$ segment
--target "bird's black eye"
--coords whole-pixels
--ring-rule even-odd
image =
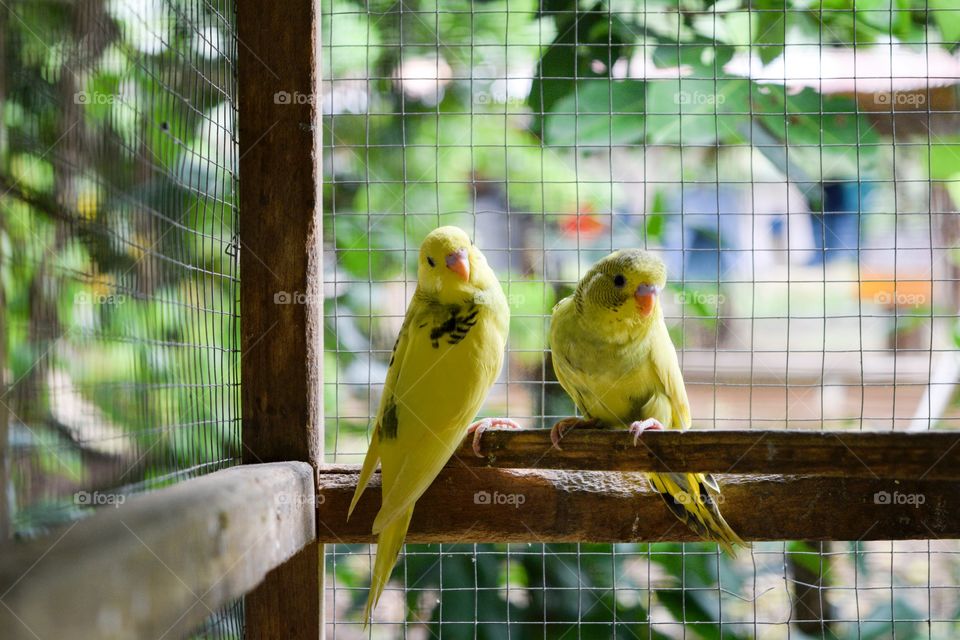
[[[433,259],[432,258],[428,256],[427,259],[427,261],[430,267],[435,267],[435,263]]]
[[[626,279],[624,275],[620,274],[615,276],[613,281],[615,286],[619,288],[623,287],[626,283]]]

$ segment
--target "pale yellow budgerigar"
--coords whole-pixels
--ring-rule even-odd
[[[690,408],[676,353],[664,320],[659,297],[667,281],[665,264],[651,253],[635,249],[625,249],[613,253],[596,263],[580,281],[574,294],[556,304],[552,315],[550,341],[554,369],[560,383],[574,401],[585,419],[565,419],[555,425],[551,435],[556,446],[566,431],[580,424],[629,428],[636,444],[643,430],[665,428],[684,429],[690,425]],[[717,542],[733,555],[735,545],[745,544],[722,517],[718,505],[719,487],[710,474],[686,473],[647,473],[649,480],[671,511],[701,537]]]
[[[501,369],[509,324],[509,308],[500,284],[485,258],[462,229],[448,226],[436,229],[425,238],[419,252],[417,286],[394,347],[371,441],[349,511],[353,512],[379,460],[382,470],[382,504],[371,530],[378,535],[378,546],[364,618],[367,624],[392,571],[406,535],[416,501],[420,498],[458,447]],[[489,419],[473,424],[475,452],[481,431],[492,426],[517,427],[511,420]]]

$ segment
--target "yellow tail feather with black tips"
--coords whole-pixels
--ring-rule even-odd
[[[715,497],[708,489],[708,485],[717,488],[714,479],[704,474],[686,473],[659,474],[649,473],[648,478],[653,486],[673,513],[692,530],[705,540],[716,542],[732,557],[736,556],[736,546],[749,547],[733,530],[722,516]]]

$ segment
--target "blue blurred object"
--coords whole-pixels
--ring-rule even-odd
[[[682,201],[680,191],[668,195],[669,211],[665,212],[668,217],[665,241],[665,257],[669,273],[682,274],[682,280],[689,282],[719,282],[731,273],[743,256],[739,250],[744,239],[740,232],[742,199],[740,190],[733,186],[694,185],[682,187]]]
[[[860,242],[860,225],[862,205],[867,196],[870,184],[851,181],[823,183],[823,212],[811,214],[813,237],[816,251],[811,259],[811,264],[815,265],[844,260],[856,260]]]

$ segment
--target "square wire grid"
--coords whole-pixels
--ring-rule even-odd
[[[237,224],[236,47],[234,6],[229,0],[12,0],[0,5],[0,109],[0,281],[3,393],[0,403],[0,485],[0,538],[39,536],[141,493],[239,463],[239,282],[235,234]],[[216,613],[200,632],[203,637],[241,637],[243,604],[239,601]]]
[[[456,223],[469,231],[502,280],[513,312],[507,361],[482,412],[513,417],[528,428],[546,427],[575,410],[554,378],[546,346],[550,310],[593,262],[615,248],[639,247],[657,251],[671,272],[664,308],[682,363],[696,428],[919,430],[956,428],[957,202],[960,198],[955,43],[960,12],[942,3],[908,2],[897,5],[770,3],[654,2],[633,3],[515,2],[388,3],[336,0],[323,3],[323,70],[326,345],[325,390],[328,462],[359,463],[363,458],[392,346],[413,288],[418,243],[431,228]],[[327,550],[329,637],[622,638],[951,638],[959,635],[958,545],[952,540],[910,542],[760,543],[733,561],[708,544],[526,545],[408,545],[367,635],[358,624],[373,558],[366,545],[336,545]]]

